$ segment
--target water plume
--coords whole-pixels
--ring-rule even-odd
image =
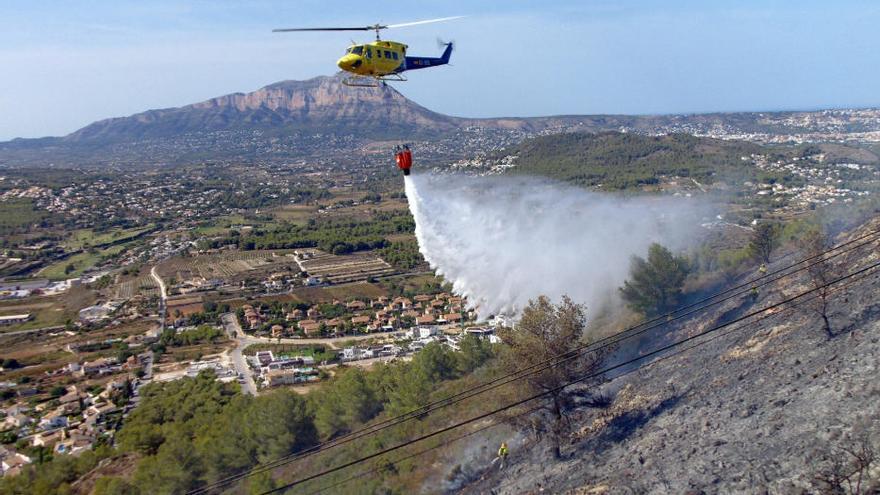
[[[694,199],[677,197],[625,197],[594,192],[532,177],[480,177],[425,173],[405,177],[405,190],[416,225],[415,231],[421,253],[433,269],[451,283],[455,292],[466,297],[481,319],[500,314],[515,316],[531,299],[544,294],[556,302],[564,294],[594,310],[617,297],[617,289],[627,277],[632,255],[645,256],[652,241],[675,249],[686,247],[698,227],[701,208]]]

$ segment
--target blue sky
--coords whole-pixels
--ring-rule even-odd
[[[880,106],[880,2],[872,1],[604,1],[532,1],[358,2],[325,0],[173,1],[0,0],[0,139],[66,134],[95,120],[157,108],[178,106],[237,91],[246,92],[283,79],[303,79],[335,72],[335,61],[351,39],[369,40],[369,33],[271,33],[271,28],[404,22],[435,17],[468,15],[464,20],[386,31],[384,37],[409,43],[411,54],[435,55],[438,37],[457,42],[452,66],[411,73],[410,81],[394,85],[403,93],[428,108],[447,114],[476,117],[606,113],[630,114]]]

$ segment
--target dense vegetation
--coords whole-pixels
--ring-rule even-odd
[[[235,471],[311,446],[318,440],[305,399],[293,392],[279,391],[254,397],[237,393],[237,386],[219,383],[210,372],[205,372],[194,378],[186,378],[166,384],[154,384],[144,388],[141,405],[134,411],[118,434],[117,442],[119,450],[139,453],[143,456],[130,482],[101,482],[98,493],[181,493]]]
[[[421,266],[426,266],[426,263],[419,250],[418,243],[414,240],[410,241],[398,241],[389,243],[379,251],[379,256],[399,269],[407,270],[411,270]]]
[[[222,338],[224,333],[220,329],[210,325],[202,325],[194,329],[186,330],[179,332],[172,328],[166,329],[160,337],[161,344],[165,346],[184,346],[195,345],[205,343],[213,343]]]
[[[389,235],[409,233],[414,232],[415,224],[409,212],[402,211],[376,213],[372,220],[338,219],[310,219],[306,225],[299,225],[288,223],[266,230],[255,230],[252,235],[242,236],[235,232],[224,238],[207,241],[203,247],[215,248],[230,244],[237,244],[240,249],[251,250],[314,247],[335,254],[347,254],[352,252],[386,247],[390,244],[385,237]]]
[[[33,201],[29,199],[15,199],[6,201],[0,202],[0,235],[7,235],[19,232],[28,231],[31,226],[38,225],[43,228],[51,226],[51,216],[48,211],[37,209],[34,205]]]
[[[741,177],[747,173],[740,157],[754,153],[767,153],[761,146],[749,143],[702,138],[684,134],[674,134],[662,136],[649,136],[627,133],[605,132],[596,134],[579,133],[561,134],[539,137],[525,141],[514,150],[518,155],[517,166],[510,170],[514,173],[540,175],[584,186],[601,186],[606,189],[619,190],[658,183],[658,176],[677,176],[705,180],[712,176]]]
[[[128,418],[116,437],[116,449],[103,445],[78,457],[69,456],[47,457],[42,464],[28,466],[20,476],[3,478],[0,482],[0,495],[51,494],[71,493],[70,484],[97,465],[100,460],[126,453],[136,453],[140,458],[131,478],[105,477],[96,480],[96,495],[121,494],[163,494],[182,493],[261,463],[307,448],[318,442],[357,428],[376,418],[403,413],[424,405],[451,380],[465,376],[486,363],[495,354],[489,342],[467,336],[458,352],[437,344],[430,344],[411,361],[379,365],[369,372],[359,368],[343,368],[321,388],[306,398],[289,390],[276,390],[255,397],[238,393],[238,385],[218,383],[210,371],[172,382],[151,384],[143,388],[141,402]],[[267,477],[255,477],[251,482],[250,491],[270,489],[275,483]],[[363,444],[341,449],[339,455],[352,456],[362,454]],[[394,476],[394,472],[387,472],[370,483],[381,483],[382,476]]]
[[[113,449],[106,445],[100,445],[96,449],[82,453],[78,456],[61,455],[57,456],[45,455],[42,461],[26,466],[18,476],[6,476],[0,479],[0,495],[64,494],[72,493],[70,485],[86,473],[92,470],[100,461],[113,455]]]

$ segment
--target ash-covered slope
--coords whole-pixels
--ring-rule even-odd
[[[827,482],[836,475],[858,473],[856,455],[867,445],[878,455],[871,466],[862,470],[861,493],[875,493],[880,487],[880,322],[880,273],[873,271],[834,290],[830,314],[834,337],[829,338],[810,303],[767,314],[765,319],[743,325],[741,329],[606,384],[615,402],[606,410],[579,410],[574,416],[565,460],[555,461],[547,443],[531,438],[511,441],[511,464],[503,471],[489,468],[490,453],[463,468],[470,480],[450,484],[451,475],[438,482],[450,492],[480,494],[567,493],[578,494],[659,493],[839,493]],[[810,287],[804,276],[761,292],[756,302],[748,298],[736,299],[678,327],[668,338],[682,338],[798,293]],[[880,261],[877,242],[837,258],[835,266],[840,275]],[[876,219],[839,242],[880,228],[880,217]],[[771,270],[797,258],[791,257],[775,263]]]

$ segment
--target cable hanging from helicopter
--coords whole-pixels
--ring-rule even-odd
[[[448,64],[453,47],[453,42],[443,43],[444,49],[440,57],[418,57],[406,55],[407,45],[396,41],[382,40],[379,33],[384,29],[404,27],[458,19],[464,16],[457,16],[388,25],[376,24],[371,26],[357,27],[297,28],[274,29],[273,32],[324,31],[375,31],[377,39],[373,42],[361,44],[353,43],[336,63],[339,68],[353,75],[344,79],[343,83],[349,86],[366,87],[378,87],[388,81],[406,81],[405,71],[428,68]]]

